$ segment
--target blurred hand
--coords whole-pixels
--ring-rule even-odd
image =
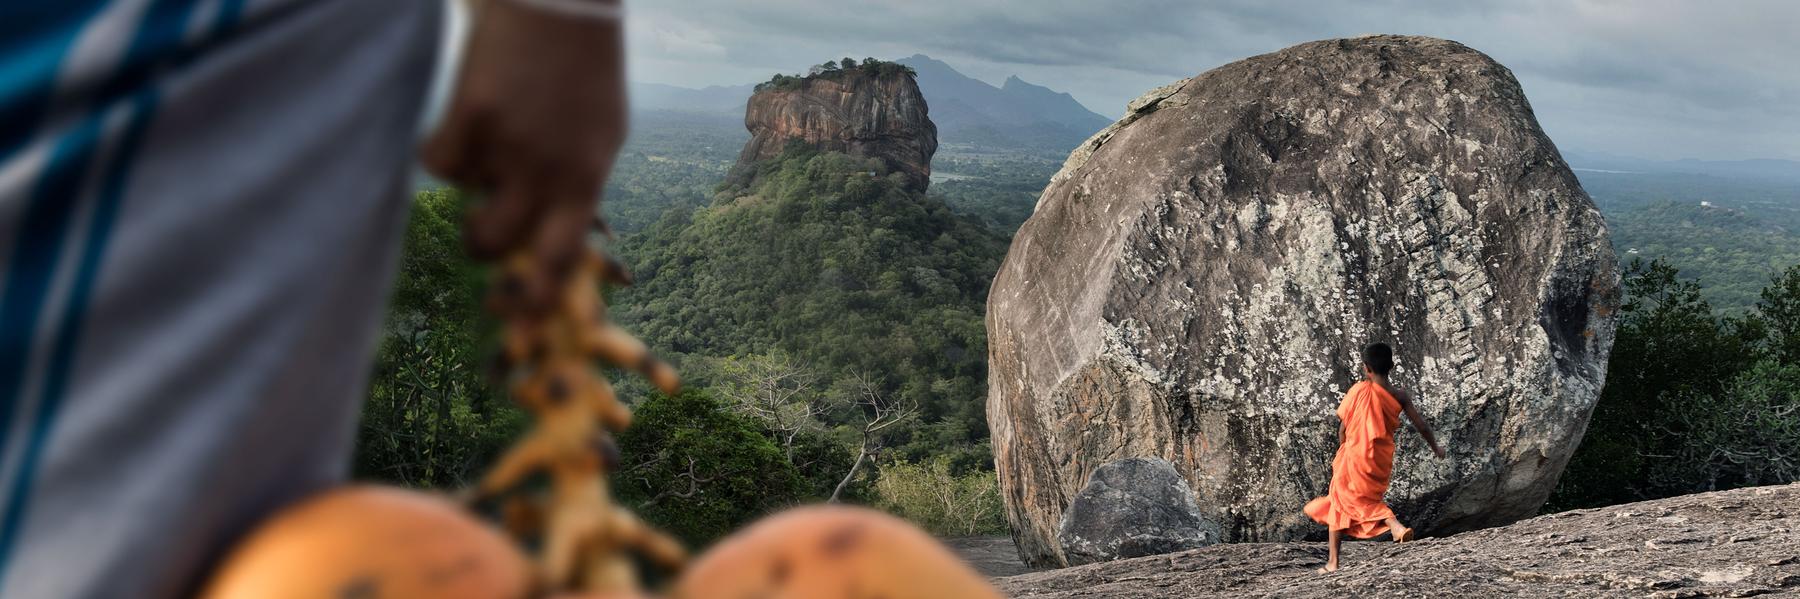
[[[426,168],[452,183],[488,193],[484,202],[470,211],[465,237],[471,254],[484,261],[523,251],[535,255],[538,266],[522,290],[533,306],[549,307],[572,269],[584,255],[586,233],[594,223],[597,200],[627,130],[621,23],[616,19],[598,19],[559,13],[512,0],[489,0],[479,4],[465,60],[442,124],[421,150]]]

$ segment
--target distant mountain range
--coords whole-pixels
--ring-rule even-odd
[[[701,113],[711,115],[725,113],[734,114],[741,118],[748,98],[753,92],[754,84],[727,86],[711,86],[695,89],[662,84],[632,82],[629,87],[631,106],[636,111],[663,111]]]
[[[962,74],[944,62],[919,54],[895,61],[913,68],[942,144],[1004,149],[1040,149],[1062,154],[1109,124],[1113,121],[1084,107],[1069,94],[1010,77],[999,87]],[[740,118],[755,85],[714,86],[698,89],[651,83],[631,83],[631,103],[636,112],[683,113],[712,116],[733,115]]]
[[[929,105],[931,118],[938,128],[940,140],[948,144],[970,144],[980,146],[1018,147],[1051,146],[1064,153],[1114,121],[1086,108],[1068,94],[1026,82],[1015,76],[1008,78],[1000,87],[966,76],[945,63],[919,53],[897,61],[917,71],[917,82]]]

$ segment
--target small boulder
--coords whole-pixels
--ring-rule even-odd
[[[1109,462],[1096,470],[1065,512],[1059,526],[1058,541],[1070,565],[1076,565],[1175,552],[1216,544],[1220,539],[1220,526],[1202,514],[1192,489],[1171,463],[1163,459],[1134,457]]]

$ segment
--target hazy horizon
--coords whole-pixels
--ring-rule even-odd
[[[729,0],[679,0],[675,2],[633,4],[627,22],[631,80],[693,88],[744,85],[837,57],[896,59],[922,53],[996,86],[1010,75],[1069,94],[1094,112],[1115,119],[1129,100],[1150,89],[1243,58],[1314,40],[1382,32],[1454,39],[1495,58],[1518,76],[1542,125],[1563,150],[1660,160],[1800,159],[1800,68],[1790,64],[1800,45],[1790,26],[1800,21],[1800,3],[1760,0],[1723,4],[1654,0],[1639,2],[1580,0],[1567,2],[1487,0],[1452,5],[1424,0],[1388,0],[1356,6],[1322,2],[1237,0],[1201,3],[1155,0],[1106,5],[1058,0],[873,3],[776,0],[748,5]]]

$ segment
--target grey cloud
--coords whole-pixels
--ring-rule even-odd
[[[974,75],[996,81],[1010,73],[1070,93],[1102,114],[1111,115],[1143,90],[1235,60],[1311,40],[1374,33],[1422,34],[1455,39],[1494,56],[1518,75],[1547,129],[1563,146],[1660,158],[1800,157],[1800,35],[1800,1],[1685,2],[1673,0],[1384,0],[1361,2],[1278,0],[1177,1],[993,0],[812,1],[808,0],[662,0],[631,5],[634,77],[681,85],[733,84],[760,80],[777,71],[793,72],[832,56],[900,57],[922,51]]]

